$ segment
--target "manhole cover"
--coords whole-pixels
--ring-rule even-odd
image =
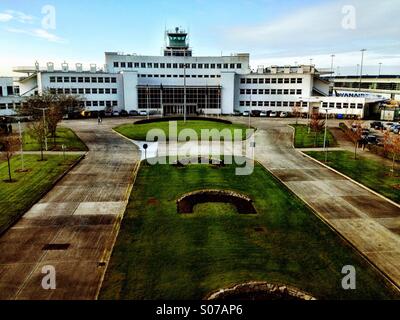
[[[70,246],[71,245],[67,243],[65,244],[46,244],[42,249],[42,250],[47,251],[58,251],[67,250]]]

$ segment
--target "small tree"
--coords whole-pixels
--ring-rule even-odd
[[[311,129],[314,133],[314,147],[316,147],[317,146],[318,136],[325,126],[325,121],[319,119],[319,115],[317,114],[313,114],[310,123],[310,127]]]
[[[384,135],[384,148],[387,153],[392,157],[392,166],[391,171],[394,175],[395,169],[396,159],[400,158],[400,135],[396,135],[388,133],[387,131]]]
[[[7,160],[8,166],[9,182],[12,182],[11,165],[11,159],[14,154],[18,151],[20,146],[20,142],[19,135],[15,134],[1,134],[0,137],[0,149],[2,157],[3,158]]]
[[[46,129],[44,124],[42,120],[38,120],[32,122],[28,124],[28,134],[34,139],[35,139],[38,144],[40,148],[41,156],[41,161],[44,161],[44,157],[43,153],[44,149],[46,134]]]
[[[301,114],[302,110],[300,102],[299,103],[295,103],[293,107],[292,108],[292,113],[296,118],[296,127],[298,124],[298,120]]]
[[[354,144],[355,149],[354,150],[354,159],[357,160],[357,149],[361,140],[362,136],[363,127],[362,126],[362,122],[358,121],[354,121],[348,130],[348,135],[351,140]]]

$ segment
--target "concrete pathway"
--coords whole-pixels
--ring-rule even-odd
[[[327,168],[306,157],[292,147],[293,130],[283,122],[259,121],[255,120],[255,125],[260,129],[256,134],[256,159],[276,176],[291,190],[318,213],[323,219],[343,236],[400,288],[400,207],[391,203]]]
[[[63,124],[73,129],[88,146],[90,150],[84,159],[57,184],[45,197],[25,214],[16,225],[5,233],[0,239],[0,299],[95,299],[99,289],[119,227],[120,221],[126,206],[129,194],[134,178],[135,165],[140,157],[136,147],[110,130],[116,123],[112,121],[106,121],[100,126],[95,121],[71,121]],[[56,273],[56,290],[44,290],[41,284],[43,276],[42,267],[47,265],[54,266]],[[57,250],[46,248],[46,245],[63,245]]]

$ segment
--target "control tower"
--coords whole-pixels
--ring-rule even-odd
[[[164,50],[164,56],[192,56],[192,51],[189,47],[188,39],[188,33],[184,30],[183,30],[178,27],[176,27],[174,31],[166,31],[167,42],[166,46]]]

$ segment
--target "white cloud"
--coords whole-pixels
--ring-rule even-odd
[[[59,43],[64,43],[68,42],[64,39],[43,29],[33,29],[25,30],[27,29],[10,28],[5,29],[9,32],[14,33],[24,34],[35,37],[47,40],[47,41]]]
[[[398,53],[400,49],[400,43],[399,39],[400,29],[399,24],[395,23],[400,15],[400,8],[398,0],[341,0],[337,1],[328,1],[321,4],[302,8],[292,12],[287,12],[282,15],[277,15],[275,19],[255,25],[241,25],[228,29],[223,30],[225,36],[223,40],[226,47],[250,51],[257,61],[264,61],[270,59],[281,60],[286,59],[287,63],[293,63],[292,59],[308,63],[310,58],[317,60],[319,56],[328,56],[324,63],[329,62],[329,56],[332,52],[338,55],[355,52],[355,59],[360,59],[357,51],[363,48],[367,48],[371,56],[377,59],[383,59],[387,56],[394,55],[391,60],[398,62]],[[351,5],[355,7],[356,29],[346,29],[342,27],[342,22],[345,16],[342,11],[344,5]]]
[[[6,13],[0,13],[0,22],[7,22],[12,20],[13,18],[14,17],[10,14]]]

